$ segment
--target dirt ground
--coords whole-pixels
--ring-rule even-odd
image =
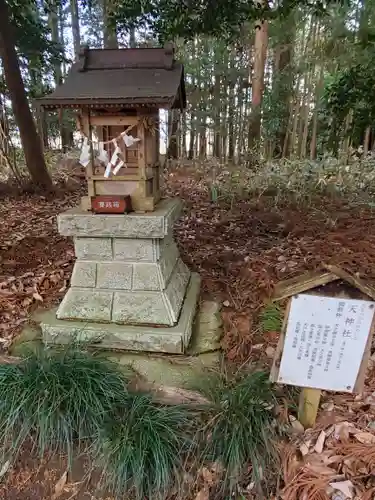
[[[32,456],[26,449],[15,465],[0,484],[0,499],[6,500],[113,500],[112,496],[100,489],[100,476],[98,472],[93,472],[87,459],[83,457],[75,461],[74,465],[67,474],[67,463],[65,459],[60,457],[53,457],[41,459]]]
[[[319,267],[323,263],[336,264],[375,283],[375,213],[369,208],[350,208],[342,202],[322,201],[303,209],[294,205],[276,206],[271,196],[244,201],[211,203],[206,183],[191,170],[180,170],[169,174],[167,181],[167,194],[182,197],[185,205],[183,216],[176,226],[176,236],[183,259],[191,269],[200,273],[203,281],[203,295],[218,298],[224,303],[223,314],[225,333],[222,345],[229,359],[240,364],[258,355],[252,347],[262,345],[263,354],[267,345],[275,346],[278,337],[274,334],[261,335],[257,326],[257,315],[263,302],[271,296],[274,285],[279,281]],[[0,348],[6,352],[16,334],[29,319],[33,310],[60,302],[68,285],[74,259],[72,241],[57,234],[56,215],[67,208],[77,205],[82,189],[74,191],[62,191],[50,199],[34,195],[3,197],[0,202]],[[62,477],[66,466],[58,461],[42,463],[34,462],[26,452],[14,469],[8,471],[0,484],[0,498],[7,500],[41,500],[53,498],[56,485]],[[72,477],[68,477],[58,497],[63,500],[74,498],[80,500],[111,499],[95,495],[95,486],[88,490],[82,481],[86,464],[79,463]],[[354,401],[350,396],[336,405],[345,412]]]

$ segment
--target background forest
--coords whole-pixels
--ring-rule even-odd
[[[168,157],[192,160],[214,157],[221,163],[233,163],[253,167],[263,161],[274,159],[317,160],[330,156],[347,163],[354,149],[365,155],[375,148],[374,130],[375,102],[373,98],[375,57],[375,2],[371,0],[354,0],[339,2],[300,1],[256,2],[237,2],[221,0],[203,2],[103,0],[10,0],[2,2],[8,9],[8,19],[13,30],[11,39],[2,33],[3,59],[0,90],[1,124],[1,145],[3,171],[11,169],[17,177],[18,136],[26,128],[33,160],[27,161],[27,149],[23,143],[27,164],[34,181],[48,185],[47,169],[43,172],[43,162],[35,157],[35,137],[30,137],[30,126],[22,128],[25,112],[16,113],[22,87],[14,89],[12,61],[10,69],[4,53],[15,46],[27,97],[35,118],[37,112],[32,100],[49,92],[62,81],[83,44],[93,47],[124,47],[156,46],[168,40],[174,40],[179,57],[185,65],[188,100],[187,111],[180,118],[178,110],[165,115],[163,136]],[[43,119],[43,139],[45,148],[72,148],[75,144],[74,121],[68,113],[50,114]]]

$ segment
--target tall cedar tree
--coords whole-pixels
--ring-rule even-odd
[[[0,46],[1,54],[4,70],[5,81],[8,89],[16,122],[20,132],[21,141],[25,156],[26,164],[33,182],[37,185],[45,189],[52,189],[52,182],[45,163],[41,142],[37,132],[35,123],[28,102],[15,47],[13,28],[10,22],[8,8],[6,0],[0,0]]]

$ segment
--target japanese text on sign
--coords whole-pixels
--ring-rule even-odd
[[[278,378],[279,383],[337,391],[352,392],[358,375],[374,314],[374,303],[369,301],[336,298],[308,295],[299,295],[292,298]]]
[[[99,207],[102,208],[119,208],[120,205],[118,201],[100,201],[99,203]]]

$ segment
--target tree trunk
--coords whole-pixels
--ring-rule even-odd
[[[188,155],[188,159],[191,160],[194,158],[195,136],[195,120],[193,114],[191,114],[190,119],[190,131],[189,144]]]
[[[290,131],[292,123],[293,117],[293,106],[291,105],[287,124],[286,133],[284,138],[284,142],[282,146],[282,158],[289,156],[290,144]]]
[[[231,79],[229,83],[228,92],[228,151],[228,160],[233,161],[234,157],[235,149],[234,124],[235,102],[234,86],[233,75],[230,76]]]
[[[294,115],[290,146],[293,158],[299,155],[302,137],[301,138],[302,131],[301,127],[303,122],[300,120],[301,108],[303,109],[304,98],[306,91],[306,78],[300,70],[295,87],[295,98]],[[311,21],[307,35],[306,32],[306,22],[303,27],[301,44],[302,48],[300,59],[300,63],[304,62],[308,56],[308,49],[313,31],[313,24]],[[302,97],[300,90],[302,79],[303,78],[303,89]]]
[[[242,85],[240,84],[239,88],[238,97],[238,104],[237,108],[238,110],[237,117],[236,130],[235,151],[237,146],[237,156],[238,158],[242,156],[244,152],[245,147],[246,125],[247,123],[244,118],[244,109],[247,104],[246,100],[244,106],[244,101],[246,98],[246,93],[245,93]]]
[[[368,154],[370,147],[371,129],[371,126],[368,126],[366,129],[365,133],[364,144],[364,156],[366,156]]]
[[[223,60],[225,71],[226,73],[222,79],[221,86],[222,84],[220,100],[221,106],[220,112],[221,116],[221,128],[220,132],[221,138],[221,158],[222,162],[225,162],[227,158],[228,140],[228,119],[227,121],[228,113],[228,77],[227,77],[229,70],[229,52],[226,46],[225,49]]]
[[[315,98],[315,105],[313,114],[312,131],[312,135],[310,145],[310,159],[315,161],[317,154],[317,148],[318,126],[318,114],[320,98],[324,82],[324,72],[323,61],[321,64],[319,75],[319,79],[318,83],[316,87]]]
[[[187,155],[186,132],[187,134],[186,119],[186,113],[182,111],[181,118],[181,130],[180,139],[181,143],[180,147],[181,155],[185,159]]]
[[[41,108],[37,110],[37,129],[38,133],[41,138],[44,150],[48,150],[50,146],[49,143],[48,129],[46,111],[42,108]]]
[[[252,105],[248,136],[248,144],[250,150],[255,147],[258,149],[261,136],[261,108],[263,95],[264,81],[264,74],[268,43],[268,25],[267,21],[257,21],[256,26],[254,48],[254,59],[253,64],[254,66],[252,80]]]
[[[198,108],[199,124],[197,124],[199,140],[199,158],[202,159],[206,158],[207,154],[207,133],[206,116],[207,110],[206,112],[205,100],[204,95],[205,97],[205,91],[200,88],[199,91],[199,101]],[[202,83],[198,81],[199,86],[201,87]]]
[[[58,38],[63,58],[65,55],[65,50],[64,29],[64,25],[65,21],[64,16],[64,11],[61,3],[59,1],[59,4],[57,8],[58,16],[58,18],[59,38]],[[62,63],[62,72],[61,83],[67,72],[65,59]]]
[[[129,44],[130,48],[136,48],[136,42],[135,31],[135,27],[132,27],[130,30],[129,40]]]
[[[65,153],[67,148],[72,148],[74,144],[73,133],[68,123],[65,119],[66,114],[64,109],[61,109],[60,113],[61,117],[60,121],[60,125],[62,148]],[[60,35],[59,39],[61,48],[62,46],[63,56],[65,51],[64,49],[65,45],[64,34],[64,15],[62,5],[61,3],[59,6],[59,23]],[[66,65],[67,64],[63,63],[62,68],[62,80],[66,74]]]
[[[290,143],[292,154],[293,157],[295,157],[297,138],[297,133],[299,121],[299,117],[301,101],[301,99],[299,93],[296,97],[296,101],[295,105],[292,132],[291,136]]]
[[[190,100],[190,104],[195,111],[196,119],[196,140],[198,148],[198,155],[200,159],[206,158],[207,152],[207,114],[211,112],[207,105],[209,101],[210,91],[208,87],[211,83],[207,81],[203,64],[203,62],[209,60],[209,54],[210,50],[208,45],[208,41],[207,37],[203,37],[201,40],[197,39],[197,46],[193,45],[191,53],[191,59],[198,61],[198,66],[196,70],[196,85],[194,93],[194,98]]]
[[[199,131],[199,158],[203,159],[206,158],[207,150],[206,129],[206,118],[205,116],[201,116],[200,120]],[[204,109],[203,112],[200,108],[200,113],[204,113]]]
[[[281,20],[280,31],[280,41],[275,53],[273,91],[274,101],[278,100],[279,118],[279,125],[276,132],[275,143],[272,153],[273,156],[280,157],[283,155],[284,144],[288,145],[287,137],[288,133],[288,125],[291,108],[291,98],[293,90],[293,80],[292,59],[293,55],[296,26],[295,19],[295,12],[293,11],[285,20]],[[289,152],[287,147],[285,153],[287,157]]]
[[[235,148],[234,127],[234,107],[235,109],[234,100],[234,88],[231,83],[229,89],[228,124],[228,160],[233,161],[234,157]]]
[[[45,110],[34,104],[35,103],[34,99],[44,96],[45,91],[43,81],[44,76],[43,73],[43,68],[40,60],[37,54],[29,55],[28,58],[28,67],[29,79],[28,95],[31,100],[31,105],[33,116],[37,118],[37,131],[41,138],[44,151],[49,149],[49,143],[47,119]],[[41,14],[36,3],[35,6],[35,14],[38,22],[44,22],[41,18]]]
[[[312,60],[308,66],[308,72],[305,77],[306,85],[306,92],[304,96],[304,123],[302,136],[302,140],[300,152],[300,158],[305,158],[307,151],[307,142],[309,126],[310,121],[309,118],[311,103],[313,82],[316,77],[316,61]],[[312,52],[317,50],[316,43],[317,37],[319,40],[319,36],[320,28],[319,24],[316,19],[314,25],[312,20],[313,27],[312,31],[311,44],[310,48]]]
[[[56,3],[53,5],[51,5],[49,13],[49,28],[50,26],[52,40],[55,44],[60,45],[59,27],[58,18],[57,7]],[[62,75],[61,66],[60,62],[56,61],[54,65],[54,79],[56,87],[62,83]]]
[[[235,51],[232,49],[229,60],[229,73],[228,96],[228,160],[233,162],[235,153],[235,135],[234,131],[235,127],[235,112],[236,108],[235,95],[236,73]]]
[[[301,139],[299,151],[299,157],[303,160],[306,156],[307,144],[308,132],[310,120],[309,121],[310,101],[310,87],[311,81],[310,83],[311,74],[309,73],[306,78],[306,83],[305,92],[303,98],[303,113],[301,117],[301,130],[300,139]]]
[[[177,139],[178,119],[178,111],[175,109],[169,111],[169,122],[168,127],[169,131],[168,138],[168,146],[166,156],[169,159],[178,159],[178,143]]]
[[[46,189],[52,189],[52,182],[47,169],[43,154],[41,141],[37,133],[36,127],[28,102],[22,77],[15,47],[14,33],[10,22],[6,0],[0,0],[0,44],[3,63],[5,80],[9,93],[17,125],[19,129],[21,141],[25,156],[26,164],[32,179],[38,185]]]
[[[72,31],[74,50],[75,60],[78,60],[80,49],[80,32],[79,13],[78,9],[77,0],[70,0],[70,10],[72,27]]]
[[[213,156],[220,159],[221,153],[221,133],[220,135],[221,127],[220,110],[221,106],[220,99],[220,75],[219,70],[217,67],[215,72],[214,93],[213,98],[214,120],[214,135]]]
[[[52,41],[63,49],[64,45],[60,35],[59,25],[59,21],[62,22],[61,16],[59,16],[57,1],[50,7],[49,16],[49,24],[51,32]],[[69,131],[66,129],[64,121],[64,113],[62,109],[58,113],[59,126],[60,130],[61,148],[65,152],[69,144]],[[60,62],[56,61],[54,65],[54,79],[56,87],[62,84],[62,71]]]
[[[111,9],[112,5],[111,4],[112,0],[102,0],[103,18],[103,34],[104,48],[114,49],[118,48],[118,42],[117,37],[116,28],[111,25],[110,18]]]
[[[346,165],[348,163],[350,151],[351,138],[349,132],[352,122],[353,115],[352,111],[350,111],[345,120],[344,137],[342,148],[342,153],[343,159]]]

